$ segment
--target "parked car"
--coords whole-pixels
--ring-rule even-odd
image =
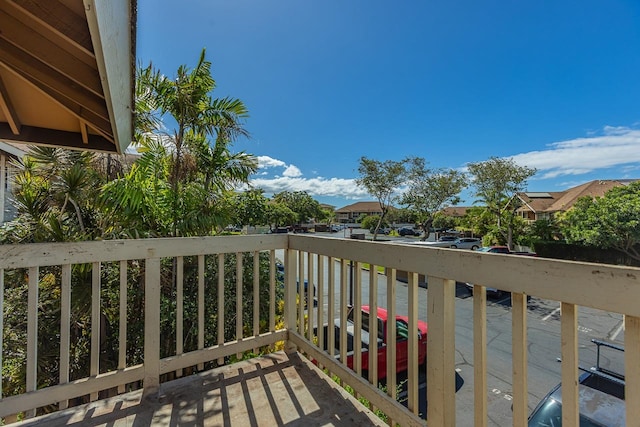
[[[536,252],[530,252],[512,251],[506,246],[499,246],[492,246],[482,247],[476,250],[480,252],[494,253],[507,254],[527,256],[537,256]]]
[[[347,366],[353,370],[354,365],[353,361],[354,357],[360,357],[363,376],[370,370],[368,352],[372,349],[377,348],[378,357],[377,370],[379,379],[386,378],[387,350],[388,345],[387,338],[387,322],[394,322],[394,319],[388,319],[387,310],[383,308],[377,307],[377,322],[378,326],[377,337],[371,337],[369,333],[369,325],[370,307],[363,304],[362,309],[361,351],[359,355],[354,354],[354,308],[350,307],[347,317]],[[409,358],[408,343],[409,334],[408,317],[398,315],[395,317],[396,335],[395,347],[396,355],[396,372],[407,371]],[[427,323],[418,319],[417,325],[418,329],[418,363],[422,370],[426,365],[427,335]],[[340,350],[340,318],[334,320],[333,326],[336,358],[339,358]],[[328,350],[328,338],[331,326],[327,324],[323,325],[324,333],[323,349]]]
[[[411,227],[403,227],[398,229],[398,234],[401,236],[420,236],[421,232]]]
[[[624,375],[600,366],[600,351],[602,347],[620,351],[624,351],[623,347],[603,341],[592,339],[597,347],[597,361],[596,366],[590,369],[580,368],[584,373],[580,375],[578,388],[579,396],[579,422],[581,427],[620,426],[626,425],[625,384]],[[562,425],[562,395],[561,384],[557,384],[541,401],[530,415],[528,423],[529,427],[558,426]]]
[[[456,236],[448,235],[442,235],[444,236],[440,236],[437,241],[440,242],[453,242],[457,240],[457,238]]]
[[[450,248],[478,250],[481,247],[482,243],[481,239],[477,238],[458,238],[451,243]]]

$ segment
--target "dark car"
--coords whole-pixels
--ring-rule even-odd
[[[420,231],[413,229],[415,228],[407,227],[403,227],[398,229],[398,234],[401,236],[419,236],[421,235]]]
[[[600,351],[602,347],[620,351],[625,349],[615,344],[593,339],[592,340],[597,346],[597,361],[596,366],[590,369],[580,368],[584,372],[579,378],[579,407],[580,427],[624,426],[626,417],[625,396],[625,386],[624,375],[600,366]],[[540,402],[529,417],[528,427],[556,426],[562,425],[562,407],[561,384],[555,387]]]

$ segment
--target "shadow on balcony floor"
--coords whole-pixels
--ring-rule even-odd
[[[69,409],[16,424],[16,426],[108,426],[112,427],[129,426],[175,426],[179,425],[198,426],[304,426],[318,425],[331,426],[386,426],[381,420],[361,405],[307,360],[297,353],[287,355],[281,351],[162,384],[158,399],[143,399],[140,391],[133,392]]]

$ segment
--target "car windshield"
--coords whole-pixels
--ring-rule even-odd
[[[480,248],[476,251],[483,252],[488,252],[493,248],[489,247],[483,247],[481,248]]]
[[[549,399],[535,412],[529,420],[528,425],[530,427],[558,427],[562,425],[562,405],[555,400]],[[601,424],[586,418],[584,416],[580,416],[580,427],[606,427]]]

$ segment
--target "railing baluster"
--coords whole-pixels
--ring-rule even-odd
[[[236,340],[241,341],[243,338],[243,254],[237,251],[236,256]],[[238,359],[242,359],[242,353],[237,353],[236,355]]]
[[[92,265],[92,299],[91,322],[91,336],[90,375],[96,377],[99,373],[100,344],[101,332],[101,276],[101,263],[95,261]],[[94,401],[98,399],[99,393],[95,392],[90,394],[90,401]]]
[[[486,287],[474,284],[473,291],[473,334],[474,356],[474,426],[479,427],[486,427],[488,421],[487,404],[487,333],[486,310]]]
[[[144,316],[145,321],[144,328],[144,383],[143,398],[157,397],[159,386],[160,360],[160,311],[161,289],[161,266],[159,258],[147,258],[145,261],[145,280],[144,297],[145,301]]]
[[[317,337],[318,347],[322,348],[325,338],[323,324],[324,326],[324,305],[325,301],[324,292],[324,287],[325,275],[324,273],[325,257],[321,255],[318,255],[317,272]]]
[[[414,414],[418,414],[419,407],[418,404],[418,329],[417,325],[418,317],[418,273],[408,273],[408,366],[408,407]]]
[[[27,360],[26,383],[26,392],[35,391],[37,387],[37,368],[38,354],[37,350],[38,336],[38,320],[39,268],[30,266],[28,276],[28,302],[27,325]],[[37,410],[33,409],[25,413],[25,418],[30,418],[35,416]]]
[[[377,317],[378,307],[377,303],[378,285],[378,281],[377,266],[372,264],[370,266],[369,281],[370,285],[369,290],[369,303],[370,309],[369,324],[370,341],[369,346],[369,376],[368,380],[375,386],[377,387],[378,381],[378,324]]]
[[[394,345],[397,341],[395,320],[388,321],[386,327],[387,346],[386,347],[387,359],[386,363],[387,385],[387,393],[393,401],[397,399],[397,388],[396,365],[397,359],[396,350],[396,346]],[[387,268],[387,284],[386,288],[387,292],[387,317],[390,319],[395,319],[396,315],[396,269],[391,268]],[[389,425],[395,426],[394,420],[388,419]]]
[[[285,329],[295,331],[296,327],[297,312],[295,283],[296,279],[296,263],[297,251],[290,249],[286,249],[285,274],[285,310],[284,317]],[[287,341],[285,349],[288,353],[296,350],[296,346],[291,341]]]
[[[275,250],[270,250],[269,254],[270,264],[269,289],[269,332],[275,332],[276,300],[275,296],[276,276]]]
[[[224,335],[224,322],[225,314],[224,291],[224,287],[225,283],[224,279],[225,273],[225,254],[221,252],[218,256],[218,270],[217,311],[217,325],[218,345],[223,345],[225,340]],[[218,365],[224,364],[224,358],[222,357],[217,360]]]
[[[396,346],[392,343],[396,343],[397,339],[397,331],[395,322],[396,312],[396,269],[388,269],[387,282],[387,317],[392,320],[387,322],[387,329],[386,333],[387,337],[387,376],[388,392],[391,397],[395,399],[397,394],[396,387],[397,383],[396,378],[396,365],[397,361]]]
[[[307,288],[305,292],[305,296],[307,303],[307,316],[308,332],[307,336],[309,341],[313,341],[314,312],[314,302],[315,296],[314,291],[313,270],[314,272],[313,265],[314,265],[313,260],[314,254],[307,252],[307,272],[308,284]]]
[[[340,300],[339,313],[340,317],[339,326],[339,331],[340,335],[339,342],[339,348],[340,360],[342,364],[347,365],[347,343],[348,345],[347,336],[347,260],[341,258],[340,273]]]
[[[335,301],[335,267],[336,259],[333,257],[329,257],[328,262],[328,297],[327,320],[327,349],[330,356],[334,356],[335,352]]]
[[[632,425],[632,419],[636,424],[640,418],[640,363],[637,362],[640,360],[640,317],[627,315],[624,317],[625,333],[624,331],[625,341],[624,363],[625,369],[625,387],[626,415],[627,425]]]
[[[513,380],[513,391],[514,395],[513,406],[513,419],[514,427],[522,426],[523,427],[527,425],[528,411],[527,372],[527,321],[526,314],[527,304],[525,295],[518,293],[512,293],[511,297],[512,303],[512,358]]]
[[[298,250],[297,257],[298,262],[297,271],[297,281],[296,286],[298,297],[298,330],[301,335],[305,336],[305,315],[304,317],[305,302],[304,281],[304,252]]]
[[[253,334],[255,338],[260,334],[259,327],[259,304],[260,300],[259,287],[260,274],[259,267],[259,252],[254,250],[253,257]],[[258,354],[258,348],[253,349],[254,354]]]
[[[198,335],[198,349],[203,349],[205,346],[205,280],[205,258],[202,254],[197,256],[198,264]],[[200,371],[204,369],[204,364],[198,364],[197,369]]]
[[[561,303],[561,353],[562,367],[561,371],[562,381],[561,394],[562,392],[562,424],[569,426],[579,424],[578,383],[578,377],[579,373],[578,364],[578,309],[575,305],[566,303]]]
[[[126,369],[127,339],[127,301],[128,297],[127,293],[128,289],[127,283],[128,281],[127,260],[121,260],[119,264],[119,335],[118,370]],[[125,385],[123,384],[118,387],[118,393],[125,393]],[[70,273],[69,275],[69,283],[70,281]]]
[[[429,323],[427,351],[427,401],[429,402],[427,412],[427,419],[430,424],[445,427],[455,427],[455,378],[453,374],[455,370],[455,282],[451,280],[428,276],[427,300],[429,309],[427,319]]]
[[[352,268],[356,270],[352,272],[353,281],[352,286],[354,299],[353,304],[354,333],[353,336],[354,343],[353,354],[353,369],[358,375],[362,375],[362,359],[361,355],[362,351],[362,291],[361,287],[362,281],[362,270],[360,262],[355,262]],[[375,316],[375,313],[369,314]]]
[[[179,255],[176,259],[176,307],[176,355],[180,355],[183,354],[184,348],[184,257]],[[175,372],[177,377],[182,377],[182,368]]]
[[[70,329],[71,307],[71,264],[64,264],[61,269],[61,306],[60,339],[60,365],[59,380],[60,384],[65,384],[69,382],[70,354]],[[59,409],[65,409],[69,406],[67,400],[59,402]]]

